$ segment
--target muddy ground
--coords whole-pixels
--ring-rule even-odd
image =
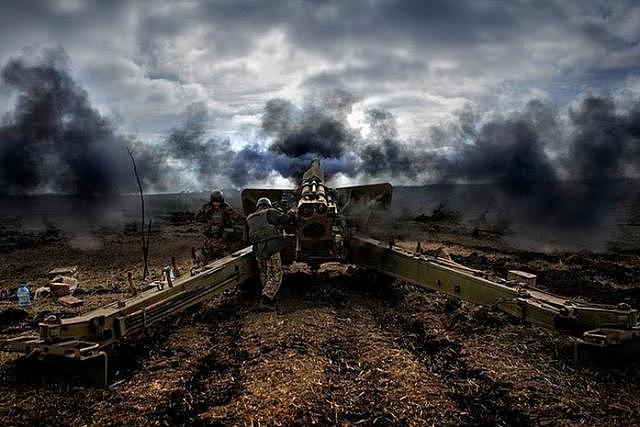
[[[144,336],[126,341],[111,351],[116,382],[108,389],[90,387],[79,378],[65,377],[9,354],[0,354],[0,425],[557,425],[627,425],[640,423],[639,366],[633,359],[607,365],[600,363],[577,364],[563,353],[572,340],[516,321],[501,313],[453,300],[403,283],[329,264],[316,277],[298,266],[286,276],[274,314],[256,311],[257,283],[252,283],[150,329]],[[0,338],[35,331],[38,322],[51,312],[69,316],[126,296],[125,274],[131,270],[137,283],[141,272],[138,235],[118,229],[104,230],[85,236],[70,236],[51,230],[37,235],[3,232],[0,274]],[[398,224],[378,237],[395,237],[399,245],[412,248],[419,239],[428,251],[444,247],[456,261],[504,275],[511,268],[537,273],[541,287],[598,303],[626,301],[640,307],[640,256],[636,253],[538,253],[512,249],[501,236],[490,233],[460,231],[453,225],[412,223]],[[25,311],[14,304],[15,282],[28,281],[32,289],[46,283],[45,272],[60,265],[78,265],[83,307],[70,309],[48,300],[37,301]],[[188,270],[191,247],[199,244],[198,230],[187,224],[164,226],[151,237],[151,270],[156,276],[172,256],[176,256],[181,270]]]

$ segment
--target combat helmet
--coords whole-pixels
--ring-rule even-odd
[[[257,200],[256,207],[257,208],[265,207],[269,208],[272,207],[272,204],[270,200],[266,197],[261,197]]]
[[[210,197],[210,201],[213,202],[224,203],[224,195],[222,191],[222,190],[217,189],[213,191],[212,190]]]

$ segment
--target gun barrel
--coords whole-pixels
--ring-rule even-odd
[[[318,159],[314,159],[311,164],[308,170],[304,173],[300,188],[300,198],[298,204],[298,213],[305,218],[311,216],[314,212],[319,213],[324,215],[327,211],[327,207],[329,203],[327,191],[324,182],[324,175],[320,168],[320,163]]]
[[[312,180],[315,177],[317,181],[324,182],[324,174],[321,169],[320,164],[320,160],[316,158],[311,163],[309,168],[304,173],[302,179],[303,182]]]

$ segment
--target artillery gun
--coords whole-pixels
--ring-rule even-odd
[[[523,272],[511,271],[507,278],[492,277],[489,273],[464,266],[447,257],[423,255],[420,251],[412,252],[399,248],[392,242],[384,243],[365,236],[358,231],[374,210],[387,207],[391,203],[392,186],[387,183],[331,189],[326,185],[319,161],[315,160],[304,174],[297,189],[245,189],[242,193],[243,210],[246,215],[253,213],[258,197],[269,197],[279,209],[293,212],[297,220],[280,231],[286,244],[282,254],[284,263],[305,262],[315,269],[322,263],[332,261],[347,263],[474,303],[493,307],[524,321],[559,332],[576,336],[574,351],[577,359],[587,352],[636,351],[640,336],[640,324],[637,311],[626,304],[602,305],[572,300],[546,292],[535,287],[535,276]],[[110,346],[124,338],[138,334],[154,324],[259,276],[251,245],[231,254],[192,271],[191,275],[173,279],[167,270],[166,280],[158,287],[76,317],[61,319],[50,317],[39,325],[39,335],[18,337],[0,341],[0,350],[23,353],[28,357],[44,359],[78,370],[105,386],[109,380],[109,366],[107,352]]]

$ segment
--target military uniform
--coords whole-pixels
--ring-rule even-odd
[[[262,296],[268,298],[269,302],[273,301],[280,287],[283,275],[280,251],[282,249],[283,241],[280,233],[277,227],[290,223],[291,217],[274,208],[268,208],[264,209],[260,209],[247,217],[247,221],[249,232],[249,239],[253,246],[253,250],[258,262],[262,287]]]
[[[222,201],[216,208],[212,203],[205,204],[196,215],[196,221],[204,224],[203,234],[204,238],[203,253],[196,257],[198,262],[203,264],[211,260],[219,258],[235,250],[239,249],[240,242],[245,238],[246,221],[243,215]]]

